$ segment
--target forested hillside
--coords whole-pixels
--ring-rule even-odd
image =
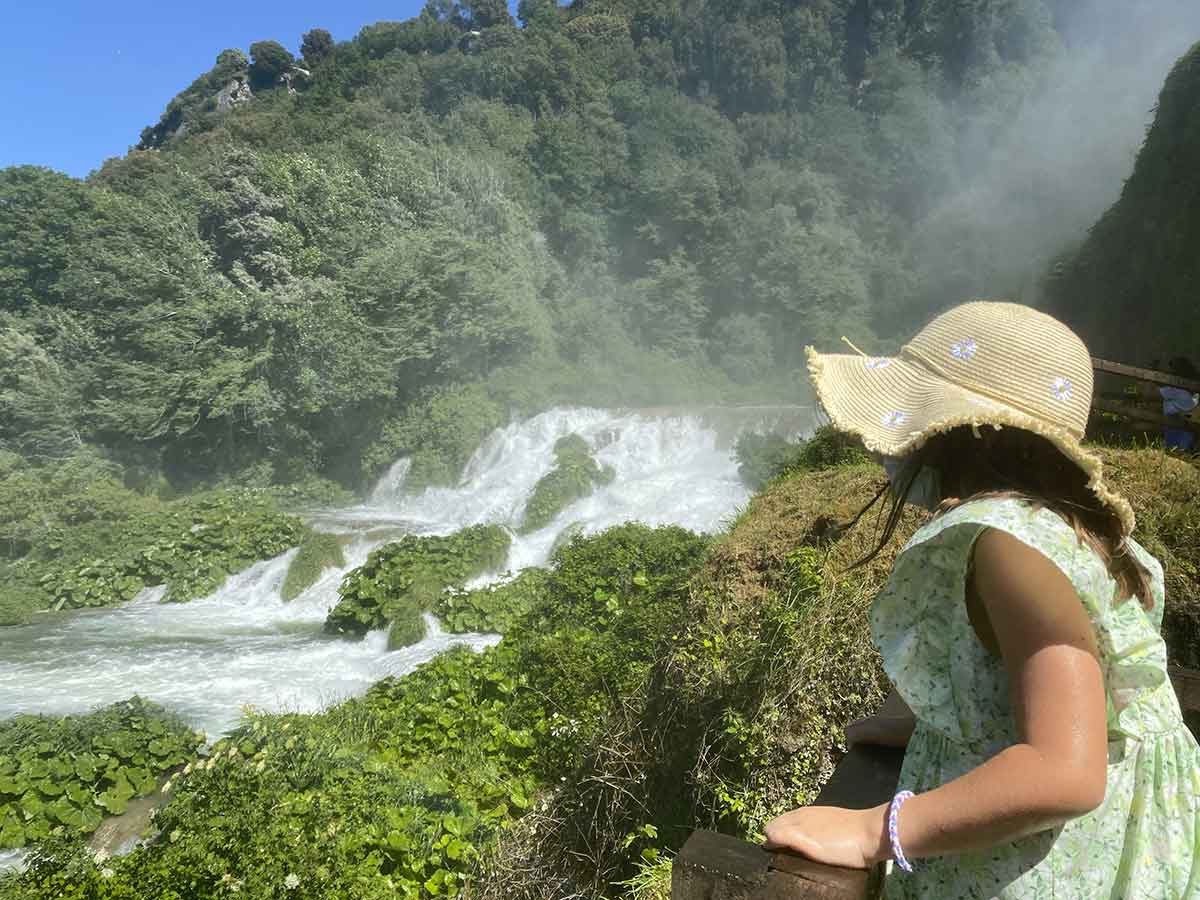
[[[1144,365],[1176,355],[1200,357],[1200,319],[1197,315],[1200,288],[1200,47],[1198,43],[1175,67],[1162,90],[1153,126],[1120,199],[1097,223],[1079,252],[1068,255],[1050,275],[1049,297],[1053,311],[1073,322],[1096,351]]]
[[[139,147],[80,182],[35,166],[0,170],[0,448],[41,464],[96,446],[135,483],[149,484],[162,473],[177,487],[232,478],[249,485],[295,482],[318,474],[357,488],[403,451],[413,455],[412,485],[452,480],[482,434],[514,412],[561,402],[611,404],[802,397],[801,348],[852,333],[863,347],[910,329],[934,307],[961,299],[965,236],[949,221],[919,251],[911,239],[939,199],[962,187],[977,162],[966,158],[1001,130],[1064,50],[1054,23],[1060,5],[1033,0],[816,0],[757,3],[597,0],[558,7],[550,0],[523,0],[515,23],[501,2],[432,0],[418,18],[366,26],[352,42],[336,43],[320,28],[304,36],[300,60],[274,40],[226,51],[143,132]],[[941,233],[957,233],[955,253],[931,266],[927,245]]]

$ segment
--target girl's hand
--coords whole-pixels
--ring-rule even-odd
[[[814,806],[793,810],[769,822],[765,830],[767,848],[791,850],[817,862],[847,868],[864,869],[890,857],[890,845],[886,833],[886,805],[868,810],[853,810],[836,807]]]

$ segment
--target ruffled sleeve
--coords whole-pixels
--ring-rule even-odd
[[[1161,566],[1132,541],[1132,548],[1151,570],[1156,615],[1147,613],[1136,599],[1115,603],[1115,583],[1095,551],[1079,541],[1072,527],[1054,512],[1013,498],[989,498],[964,504],[918,531],[897,559],[891,578],[871,609],[871,628],[889,677],[922,723],[955,741],[968,743],[1000,739],[1012,724],[1004,664],[983,649],[969,621],[965,601],[966,577],[974,543],[987,527],[1005,531],[1050,559],[1070,581],[1095,629],[1108,700],[1109,731],[1137,737],[1157,730],[1166,699],[1157,695],[1171,689],[1166,674],[1166,650],[1158,631],[1163,600]]]
[[[958,743],[969,743],[983,737],[976,715],[977,705],[957,674],[971,666],[971,648],[962,642],[964,623],[969,630],[963,592],[971,546],[985,527],[965,515],[963,506],[921,528],[898,556],[887,584],[871,606],[870,621],[872,636],[890,678],[921,724]]]

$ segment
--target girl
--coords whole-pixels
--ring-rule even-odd
[[[866,721],[849,736],[907,745],[899,792],[891,803],[866,811],[817,806],[794,810],[767,824],[767,843],[834,865],[856,867],[894,860],[884,888],[886,898],[1078,898],[1115,900],[1200,898],[1200,749],[1185,726],[1166,669],[1166,649],[1159,634],[1164,604],[1162,566],[1130,537],[1135,522],[1129,504],[1104,483],[1100,461],[1081,446],[1092,394],[1091,355],[1073,332],[1049,316],[1016,304],[975,302],[952,309],[925,327],[894,359],[808,353],[816,394],[836,427],[858,435],[887,468],[894,498],[877,553],[893,535],[904,501],[937,510],[898,556],[890,580],[870,610],[871,631],[889,676],[914,716]]]

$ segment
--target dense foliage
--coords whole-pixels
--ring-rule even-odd
[[[304,530],[298,518],[280,512],[272,498],[262,490],[232,489],[206,492],[172,500],[130,490],[120,481],[120,468],[87,453],[39,466],[26,465],[16,454],[0,452],[0,625],[23,621],[36,610],[107,606],[131,600],[142,588],[163,585],[165,601],[187,601],[213,592],[229,575],[299,544]]]
[[[1200,281],[1200,217],[1196,212],[1200,205],[1200,112],[1200,47],[1198,43],[1174,68],[1162,89],[1152,127],[1119,201],[1099,220],[1078,252],[1066,254],[1050,276],[1048,286],[1052,310],[1074,324],[1094,352],[1141,366],[1176,355],[1200,357],[1200,320],[1196,315],[1196,286]]]
[[[590,495],[596,486],[610,483],[616,474],[610,466],[601,466],[592,458],[590,449],[585,439],[575,433],[559,438],[554,447],[554,467],[536,483],[527,501],[520,530],[522,534],[534,532],[548,525],[564,509],[574,501]]]
[[[413,20],[367,25],[353,40],[336,44],[322,28],[303,36],[304,76],[284,45],[269,39],[219,54],[216,65],[175,98],[136,149],[81,181],[28,165],[0,171],[0,447],[37,459],[61,457],[82,443],[101,447],[120,464],[163,472],[177,486],[250,471],[262,482],[288,483],[318,473],[357,489],[400,454],[413,456],[413,486],[453,481],[479,436],[511,414],[556,403],[631,404],[787,396],[803,391],[801,346],[851,333],[864,345],[912,326],[962,288],[951,270],[972,254],[955,222],[925,222],[938,199],[963,186],[976,166],[971,152],[1005,127],[1023,99],[1044,88],[1048,64],[1063,52],[1044,0],[983,0],[729,4],[704,0],[524,2],[516,28],[503,3],[436,1]],[[921,248],[954,233],[957,249],[929,271]]]
[[[485,859],[482,899],[616,895],[615,886],[643,866],[637,885],[663,884],[650,849],[677,849],[695,828],[715,828],[757,840],[764,822],[780,812],[813,799],[839,757],[844,723],[877,708],[887,684],[867,634],[866,610],[889,574],[892,556],[927,515],[909,506],[895,541],[866,566],[850,567],[876,544],[877,532],[866,521],[845,529],[885,483],[878,465],[853,464],[791,470],[769,483],[714,545],[691,583],[684,609],[643,682],[610,708],[583,761],[534,816],[524,818]],[[1138,539],[1166,563],[1168,599],[1164,630],[1170,659],[1177,664],[1195,664],[1200,608],[1200,468],[1157,451],[1098,449],[1114,486],[1133,502],[1139,522]]]
[[[412,21],[374,23],[343,44],[318,27],[303,36],[301,64],[276,40],[226,51],[143,132],[139,148],[80,182],[35,166],[0,170],[0,625],[44,608],[115,604],[154,584],[178,601],[210,592],[231,572],[300,544],[284,590],[291,596],[342,560],[340,547],[277,509],[361,487],[400,455],[411,459],[407,488],[453,483],[482,437],[517,413],[557,403],[632,404],[796,396],[804,380],[801,347],[850,333],[868,349],[960,298],[991,249],[938,201],[970,186],[977,153],[1048,80],[1065,0],[832,0],[798,4],[665,0],[521,0],[518,28],[501,0],[433,0]],[[418,641],[432,612],[452,631],[498,631],[503,641],[478,655],[456,650],[319,715],[257,715],[171,781],[152,844],[100,866],[78,837],[196,751],[198,737],[141,700],[65,721],[20,716],[0,726],[0,844],[38,843],[27,873],[0,877],[12,898],[439,897],[603,896],[644,863],[652,873],[697,823],[754,836],[768,816],[812,797],[833,764],[844,723],[877,703],[883,683],[862,620],[888,556],[847,574],[872,535],[837,529],[882,483],[854,444],[824,433],[801,445],[747,435],[736,447],[744,479],[767,488],[717,542],[677,529],[626,525],[559,545],[549,570],[525,570],[507,584],[466,592],[467,579],[503,566],[511,537],[495,525],[388,544],[347,577],[325,629],[347,635],[387,626],[392,648]],[[1197,50],[1173,72],[1133,180],[1077,257],[1066,257],[1050,288],[1060,309],[1098,341],[1111,334],[1194,336],[1185,289],[1195,281],[1193,186]],[[1168,563],[1171,659],[1195,666],[1200,632],[1196,468],[1148,451],[1105,458],[1116,482],[1136,502],[1144,542]],[[578,440],[565,440],[555,469],[530,496],[523,528],[536,529],[607,476]],[[1127,298],[1148,296],[1156,305],[1133,324]]]
[[[874,465],[797,469],[774,480],[715,543],[679,529],[627,525],[572,540],[556,553],[550,570],[528,570],[517,580],[464,604],[445,597],[435,607],[499,622],[514,613],[501,643],[478,654],[452,650],[400,679],[386,679],[364,695],[316,715],[249,715],[243,726],[176,777],[153,823],[159,840],[128,855],[98,863],[84,846],[65,837],[41,843],[27,873],[0,880],[6,898],[207,898],[233,892],[245,897],[500,897],[613,895],[629,876],[647,889],[663,883],[664,861],[694,827],[707,824],[753,837],[772,814],[812,797],[836,759],[844,723],[876,705],[884,688],[874,652],[862,637],[867,606],[890,566],[888,555],[850,573],[846,566],[874,542],[871,528],[831,529],[827,523],[852,517],[883,481]],[[1156,451],[1105,451],[1106,470],[1137,508],[1141,540],[1169,564],[1168,640],[1173,661],[1192,662],[1200,595],[1196,534],[1200,469]],[[923,517],[911,509],[901,525],[906,533]]]
[[[61,717],[19,715],[0,723],[0,849],[20,848],[49,838],[91,833],[99,826],[103,816],[124,813],[128,801],[156,790],[163,773],[188,761],[205,738],[156,705],[136,697],[89,714]]]
[[[436,600],[433,611],[450,633],[480,632],[506,634],[535,606],[546,601],[548,571],[538,568],[527,568],[505,582],[468,590],[446,589]]]
[[[339,590],[339,601],[326,617],[325,630],[332,634],[361,635],[399,620],[404,624],[395,639],[403,646],[402,635],[424,634],[424,625],[417,626],[421,612],[431,609],[440,593],[448,587],[460,587],[472,577],[501,568],[506,560],[511,539],[509,533],[498,525],[475,525],[448,536],[423,536],[409,535],[372,552],[365,563],[346,576]]]
[[[98,866],[82,847],[63,842],[46,844],[30,861],[29,872],[2,882],[6,897],[146,897],[207,898],[235,891],[245,897],[435,897],[456,895],[498,833],[532,810],[536,791],[551,786],[579,760],[606,707],[645,678],[648,667],[682,611],[687,579],[701,561],[707,542],[681,529],[628,525],[573,542],[557,554],[544,592],[498,646],[478,654],[452,650],[401,679],[385,679],[366,694],[316,716],[251,714],[242,728],[215,746],[206,761],[173,778],[170,802],[155,817],[158,842]]]

